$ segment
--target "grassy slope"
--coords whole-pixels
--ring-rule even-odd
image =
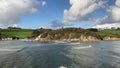
[[[6,36],[13,37],[26,38],[31,37],[33,32],[33,30],[29,29],[0,29],[0,33]]]
[[[119,37],[120,39],[120,30],[102,30],[96,33],[102,37],[107,37],[105,36],[112,37]]]

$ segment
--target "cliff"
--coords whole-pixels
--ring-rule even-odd
[[[103,40],[120,40],[120,38],[118,37],[104,37]]]
[[[45,41],[58,40],[73,41],[96,41],[100,40],[100,37],[94,32],[87,30],[79,28],[67,28],[63,29],[51,30],[47,30],[43,29],[37,30],[39,31],[34,33],[39,33],[39,34],[36,38],[35,40],[40,41]]]
[[[81,35],[80,37],[76,38],[68,38],[70,39],[66,38],[59,39],[55,39],[53,40],[57,40],[70,41],[96,41],[101,40],[97,38],[92,36],[87,36]],[[53,39],[47,38],[49,37],[42,38],[41,35],[35,38],[36,41],[51,41]]]

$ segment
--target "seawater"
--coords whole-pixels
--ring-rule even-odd
[[[0,68],[120,68],[120,41],[107,41],[89,42],[80,42],[72,43],[68,42],[64,43],[56,42],[39,42],[21,41],[0,41]]]

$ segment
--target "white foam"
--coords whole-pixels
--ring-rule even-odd
[[[62,66],[58,67],[61,68],[66,68],[68,67]]]
[[[113,55],[114,58],[116,58],[120,59],[120,57],[116,55]]]
[[[19,41],[32,41],[32,39],[19,39]]]
[[[72,42],[68,44],[70,44],[77,45],[81,43],[78,42],[74,42],[76,43]]]
[[[56,43],[60,44],[63,43],[61,44],[66,43],[68,42],[63,41],[53,41]]]
[[[89,46],[84,46],[74,47],[71,49],[82,49],[91,48],[92,46],[90,44]]]
[[[19,49],[0,49],[0,51],[17,51],[21,49]]]

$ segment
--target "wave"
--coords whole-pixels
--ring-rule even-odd
[[[77,45],[82,44],[79,42],[74,42],[62,41],[54,41],[55,43],[60,44],[66,44]]]
[[[62,41],[53,41],[56,43],[66,43],[68,42]]]
[[[82,49],[91,48],[92,46],[90,44],[89,46],[84,46],[74,47],[71,49]]]
[[[68,68],[64,66],[59,66],[61,67],[57,67],[60,68]]]
[[[0,51],[17,51],[21,49],[19,49],[0,49]]]
[[[120,57],[116,55],[111,56],[118,59],[120,59]]]
[[[77,45],[81,44],[78,42],[70,42],[69,44]]]

